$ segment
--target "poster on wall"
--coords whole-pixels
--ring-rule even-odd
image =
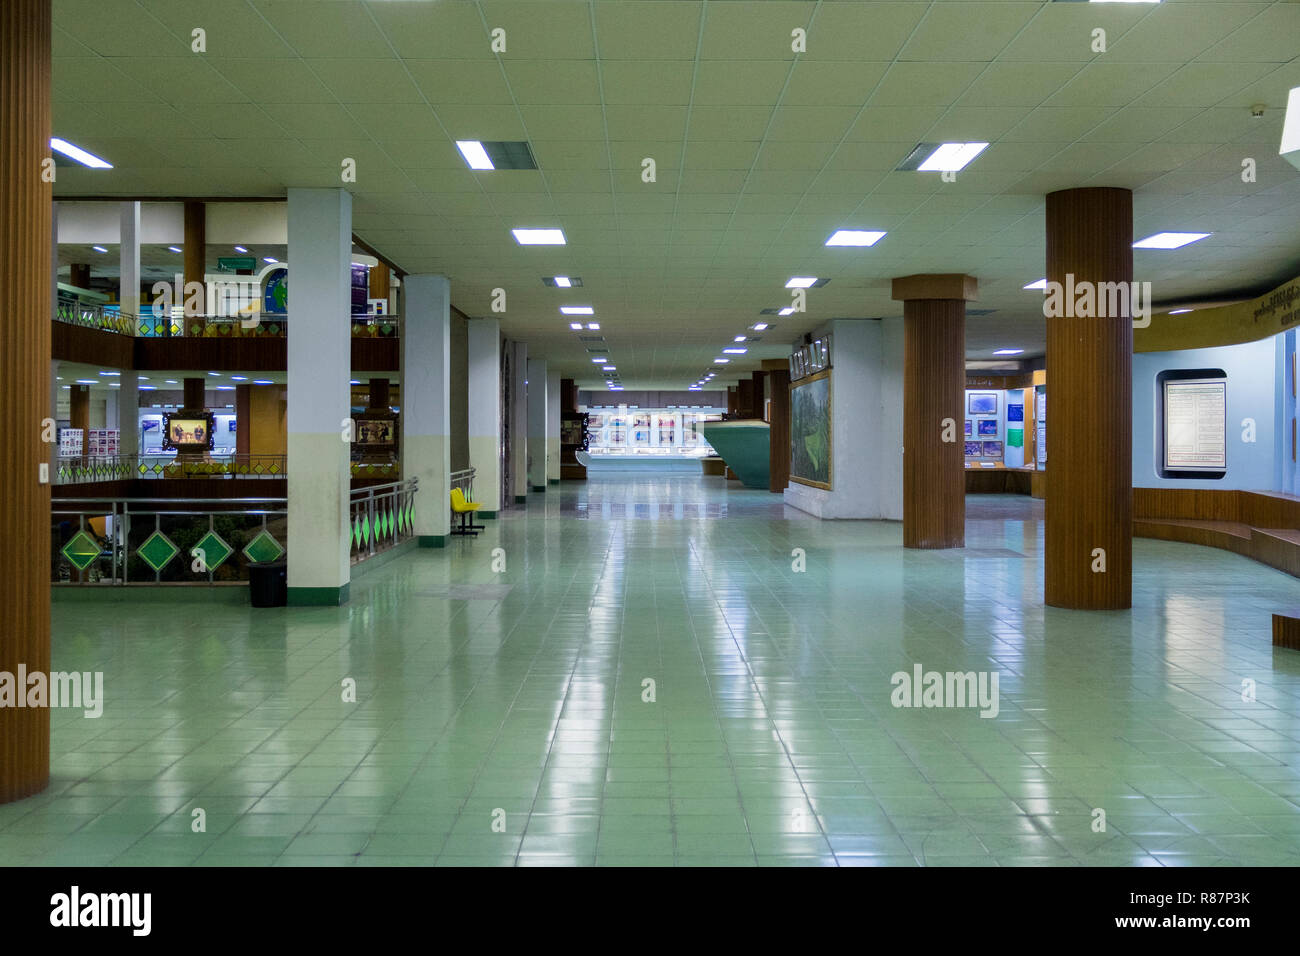
[[[1172,380],[1164,382],[1164,464],[1166,469],[1181,471],[1223,472],[1226,468],[1226,382],[1222,380]]]
[[[826,370],[791,386],[791,445],[790,480],[828,490],[832,488],[832,438],[830,370]]]
[[[996,392],[969,392],[967,396],[968,414],[974,416],[996,415],[998,411],[998,396]]]
[[[1041,420],[1036,423],[1036,435],[1035,439],[1036,453],[1036,460],[1039,465],[1045,465],[1047,460],[1046,437],[1046,422]]]
[[[977,458],[982,456],[982,443],[978,441],[965,441],[964,456],[968,458]]]
[[[978,436],[995,436],[999,434],[999,422],[995,419],[982,419],[978,421]]]

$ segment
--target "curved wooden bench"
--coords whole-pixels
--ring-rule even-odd
[[[1134,488],[1134,536],[1204,545],[1234,552],[1300,578],[1300,497],[1282,493],[1211,489],[1164,489]]]

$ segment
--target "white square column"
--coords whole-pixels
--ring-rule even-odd
[[[496,518],[502,506],[501,447],[501,349],[499,319],[471,319],[467,324],[468,400],[467,404],[469,461],[475,472],[472,497],[483,505],[476,515],[483,518]]]
[[[545,360],[529,359],[527,363],[528,443],[527,448],[528,462],[527,473],[529,492],[545,492],[547,482],[547,427],[548,409],[547,364]]]
[[[404,478],[418,478],[414,528],[420,547],[445,547],[450,530],[450,287],[448,278],[438,275],[410,275],[404,280],[400,368],[401,372],[402,474]]]
[[[352,198],[344,189],[291,187],[288,191],[288,263],[290,286],[287,327],[288,335],[287,479],[288,491],[288,604],[293,605],[339,605],[347,602],[350,582],[349,537],[350,470],[346,423],[350,416],[350,283]]]
[[[509,410],[511,443],[511,471],[512,487],[508,493],[513,494],[513,504],[525,504],[528,486],[528,424],[527,401],[527,345],[521,342],[512,342],[511,374],[512,378],[510,385],[511,405]]]
[[[546,382],[546,400],[547,404],[546,425],[546,475],[549,484],[558,484],[560,480],[560,464],[561,448],[560,439],[561,409],[560,404],[561,376],[558,371],[548,371]]]
[[[138,319],[140,312],[141,270],[141,204],[137,200],[120,203],[120,223],[119,246],[120,265],[119,294],[119,314],[130,323],[131,334],[138,334]]]

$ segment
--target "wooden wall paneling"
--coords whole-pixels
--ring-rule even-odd
[[[1132,367],[1133,333],[1130,313],[1109,317],[1064,315],[1047,317],[1047,367],[1051,373],[1051,400],[1049,406],[1051,487],[1045,503],[1045,600],[1048,605],[1079,609],[1119,609],[1131,607],[1132,515]],[[1050,192],[1046,206],[1046,279],[1064,285],[1071,274],[1075,284],[1132,281],[1132,192],[1126,189],[1100,187]],[[1104,553],[1105,571],[1094,571],[1100,549]]]
[[[50,486],[39,481],[39,465],[49,461],[49,450],[41,440],[41,421],[49,415],[51,339],[51,184],[43,180],[43,163],[50,158],[51,114],[51,0],[7,0],[0,4],[0,315],[0,442],[7,459],[0,471],[0,529],[6,543],[0,562],[0,671],[16,674],[20,664],[29,673],[50,671]],[[48,786],[50,759],[50,712],[48,707],[0,707],[0,803],[19,800]]]
[[[73,325],[63,322],[51,322],[51,359],[126,370],[134,367],[134,340],[131,336]]]
[[[754,383],[752,379],[743,379],[738,382],[737,393],[736,414],[741,419],[751,419],[756,417],[754,410]]]

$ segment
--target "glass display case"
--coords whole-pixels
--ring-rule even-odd
[[[697,458],[714,456],[713,450],[697,428],[701,422],[721,421],[724,416],[723,410],[711,408],[642,408],[626,405],[614,407],[587,407],[588,452],[592,458],[610,457]]]

